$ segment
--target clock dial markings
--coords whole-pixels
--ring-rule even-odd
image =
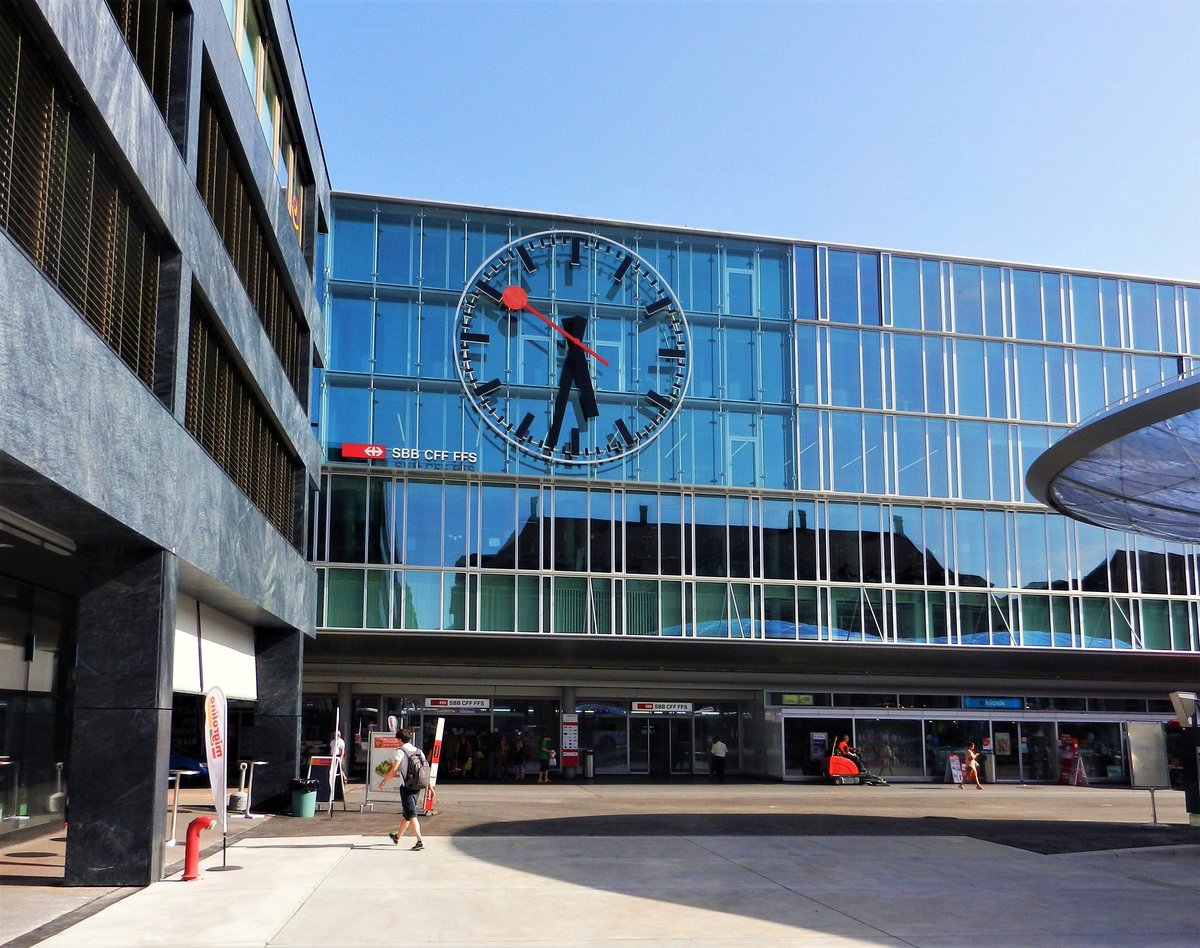
[[[624,278],[633,262],[632,256],[626,255],[618,266],[612,277],[613,283],[620,283]]]
[[[502,303],[503,299],[502,294],[485,281],[481,280],[477,282],[476,287],[482,294],[490,299],[496,304]]]
[[[460,334],[460,338],[463,343],[474,344],[486,344],[490,342],[490,336],[487,334],[464,331]]]
[[[534,413],[526,413],[520,424],[515,431],[515,437],[522,439],[527,435],[535,419]]]
[[[576,268],[581,267],[581,240],[577,237],[572,237],[570,244],[570,253],[569,266]]]
[[[572,428],[568,444],[568,451],[573,455],[578,455],[580,452],[580,428]]]
[[[632,435],[628,428],[622,419],[618,418],[615,422],[615,426],[621,438],[627,446],[631,446],[636,442],[636,438]]]
[[[658,348],[658,354],[659,358],[680,361],[686,358],[686,351],[682,349],[662,348]]]
[[[644,394],[646,398],[655,405],[665,411],[672,407],[672,401],[655,390],[651,389]]]
[[[661,297],[646,306],[644,311],[647,316],[652,316],[671,306],[671,301],[665,297]]]
[[[529,252],[524,246],[518,245],[517,250],[518,255],[526,272],[531,273],[535,272],[538,268]]]
[[[495,378],[490,381],[476,386],[475,391],[476,396],[483,399],[487,397],[501,388],[503,384],[499,378]]]

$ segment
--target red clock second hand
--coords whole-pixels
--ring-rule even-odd
[[[511,310],[526,310],[540,319],[571,342],[586,352],[603,365],[608,366],[609,362],[580,340],[566,331],[550,319],[528,304],[528,294],[523,288],[517,285],[510,285],[502,291],[502,304]]]

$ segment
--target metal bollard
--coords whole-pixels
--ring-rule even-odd
[[[209,828],[216,822],[215,817],[205,815],[196,818],[189,823],[186,835],[185,861],[182,881],[191,881],[199,878],[199,871],[198,866],[200,850],[200,833]]]

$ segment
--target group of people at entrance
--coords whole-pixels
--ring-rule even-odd
[[[490,732],[451,734],[445,740],[443,758],[450,763],[449,772],[450,777],[474,780],[502,780],[512,778],[519,782],[524,780],[531,764],[536,760],[538,767],[537,783],[549,783],[549,772],[557,768],[557,755],[547,734],[535,742],[529,741],[519,732],[510,735],[495,729]]]

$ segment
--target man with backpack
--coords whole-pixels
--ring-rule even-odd
[[[379,787],[382,791],[393,776],[399,776],[401,782],[400,793],[402,808],[402,821],[397,831],[390,832],[389,837],[394,845],[398,845],[400,837],[404,835],[411,824],[417,842],[411,848],[412,852],[425,849],[417,813],[417,799],[420,791],[428,786],[429,767],[422,751],[412,743],[413,732],[409,727],[399,728],[396,734],[401,743],[392,760],[390,770],[383,777]]]

